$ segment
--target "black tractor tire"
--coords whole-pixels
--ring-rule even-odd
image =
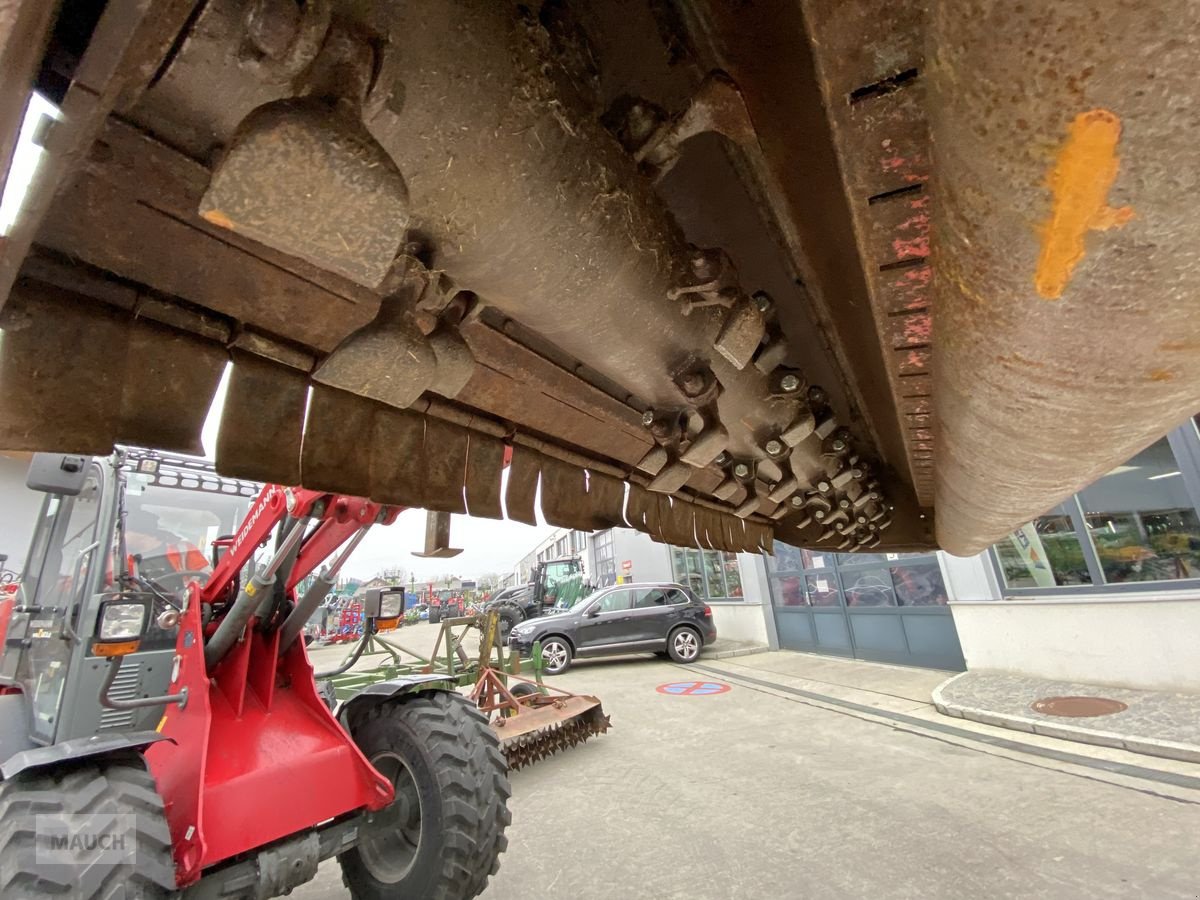
[[[668,637],[667,652],[671,660],[677,663],[688,664],[696,662],[699,658],[703,645],[703,641],[698,631],[690,626],[682,625],[671,632]]]
[[[114,900],[118,898],[157,900],[175,895],[175,872],[171,839],[161,799],[153,779],[139,758],[125,756],[115,759],[63,764],[55,768],[30,771],[0,782],[0,897],[33,900],[44,897],[59,900]],[[57,815],[75,838],[66,849],[50,847],[49,839],[59,831],[49,824]],[[111,822],[95,835],[78,831],[79,816],[98,815],[97,822]],[[47,853],[53,853],[56,861],[47,861]],[[126,817],[108,819],[109,814]]]
[[[432,900],[471,900],[486,888],[488,878],[499,870],[499,858],[508,845],[504,831],[512,819],[506,804],[511,794],[506,763],[486,718],[468,699],[456,693],[435,691],[399,697],[376,705],[352,723],[351,733],[362,752],[384,774],[397,783],[397,800],[386,809],[367,817],[359,831],[359,844],[338,857],[345,884],[354,900],[396,900],[400,898],[428,898]]]
[[[517,604],[501,603],[495,607],[498,617],[498,626],[501,640],[506,642],[512,628],[527,618],[525,613]]]

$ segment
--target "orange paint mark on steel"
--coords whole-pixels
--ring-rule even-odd
[[[207,221],[217,226],[231,230],[235,230],[233,221],[222,210],[209,210],[200,214]]]
[[[1085,235],[1090,230],[1104,230],[1125,225],[1134,215],[1132,207],[1111,208],[1107,203],[1107,196],[1118,172],[1119,162],[1116,151],[1121,131],[1120,119],[1106,109],[1093,109],[1076,116],[1070,127],[1068,136],[1048,177],[1053,196],[1051,216],[1041,230],[1041,248],[1035,276],[1036,290],[1045,299],[1061,298],[1075,268],[1085,255]]]

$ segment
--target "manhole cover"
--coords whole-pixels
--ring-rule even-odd
[[[1043,698],[1036,701],[1031,705],[1035,711],[1048,715],[1067,717],[1092,717],[1108,715],[1128,709],[1125,703],[1116,700],[1100,697],[1066,696]]]

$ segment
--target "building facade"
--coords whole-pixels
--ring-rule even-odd
[[[996,669],[1047,678],[1150,689],[1200,691],[1200,433],[1191,419],[1091,485],[975,557],[959,558],[944,554],[838,554],[779,546],[767,564],[771,597],[771,640],[776,646],[829,654],[950,669]]]
[[[590,533],[560,529],[545,539],[519,562],[516,569],[521,581],[527,581],[536,561],[577,554],[583,565],[586,580],[599,587],[631,582],[670,581],[688,585],[712,607],[718,633],[722,638],[766,644],[768,637],[763,607],[767,597],[765,574],[761,558],[755,555],[674,547],[653,541],[648,535],[628,528],[613,528]]]

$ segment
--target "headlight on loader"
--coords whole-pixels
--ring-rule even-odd
[[[398,627],[404,608],[405,593],[403,588],[374,588],[368,590],[363,606],[364,614],[367,618],[373,620],[376,632],[393,630]]]
[[[392,619],[399,618],[403,610],[404,596],[403,592],[398,594],[385,594],[381,599],[379,618],[383,619]]]
[[[145,631],[149,616],[150,607],[148,602],[141,600],[116,599],[104,602],[101,606],[97,623],[96,635],[92,649],[95,654],[101,656],[116,656],[135,652]]]

